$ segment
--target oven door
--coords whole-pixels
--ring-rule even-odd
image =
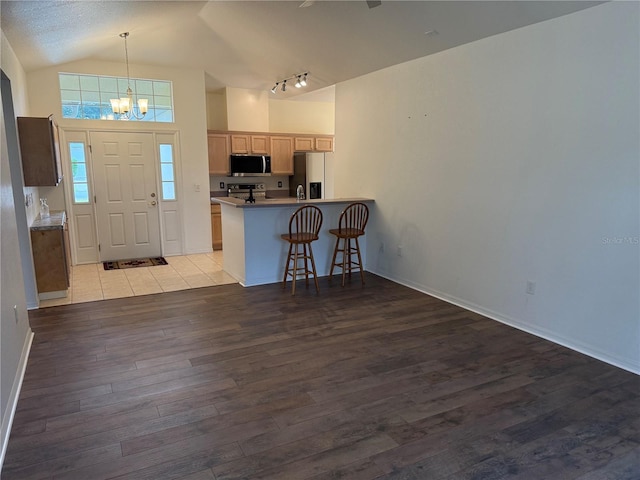
[[[243,155],[230,155],[230,166],[231,176],[271,176],[271,160],[269,156]]]

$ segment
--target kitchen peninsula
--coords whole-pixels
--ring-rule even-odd
[[[258,200],[254,203],[247,203],[243,200],[229,197],[212,197],[210,201],[220,203],[222,216],[223,254],[224,270],[245,287],[280,282],[283,278],[288,246],[279,236],[287,232],[291,215],[302,205],[309,204],[317,206],[323,213],[323,222],[319,237],[312,245],[318,276],[327,276],[329,272],[336,237],[329,233],[329,229],[337,227],[340,214],[350,203],[358,201],[365,203],[371,208],[374,199],[360,198],[320,199],[299,201],[293,198],[281,198]],[[363,261],[366,266],[366,235],[359,240]]]

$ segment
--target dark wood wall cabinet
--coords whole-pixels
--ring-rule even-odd
[[[25,186],[57,186],[62,179],[62,174],[58,130],[57,126],[52,116],[47,117],[18,117],[17,122]]]

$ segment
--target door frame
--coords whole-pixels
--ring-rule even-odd
[[[184,228],[182,175],[179,134],[179,130],[166,130],[158,131],[150,130],[112,129],[60,127],[63,179],[72,179],[71,161],[68,144],[75,141],[83,141],[85,145],[85,157],[87,161],[87,180],[89,185],[90,211],[85,213],[91,215],[91,226],[90,239],[92,252],[79,254],[79,235],[77,222],[75,216],[79,206],[84,206],[88,204],[75,204],[73,200],[73,184],[71,180],[62,182],[70,227],[70,240],[73,265],[96,263],[100,262],[100,253],[98,249],[97,209],[95,201],[95,172],[91,148],[91,132],[119,134],[124,133],[143,133],[152,135],[154,147],[154,167],[158,205],[157,214],[159,218],[160,232],[160,245],[161,255],[183,255],[185,233]],[[161,143],[169,143],[173,145],[176,200],[166,200],[162,199],[159,160],[159,147]]]

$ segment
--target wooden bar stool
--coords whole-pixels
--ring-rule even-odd
[[[369,213],[368,206],[360,202],[356,202],[349,205],[341,214],[339,220],[339,225],[337,229],[330,229],[329,232],[337,237],[330,272],[330,279],[333,274],[334,267],[342,268],[342,287],[345,283],[345,278],[347,271],[350,277],[353,269],[359,269],[362,283],[365,283],[358,237],[364,235]],[[342,256],[338,261],[337,259],[338,252],[341,252]],[[357,255],[357,261],[352,257]],[[342,248],[339,247],[342,240]]]
[[[322,213],[318,207],[311,205],[306,205],[297,209],[291,217],[289,224],[289,234],[281,234],[281,238],[289,243],[288,256],[283,281],[283,288],[285,287],[288,276],[292,276],[292,295],[295,295],[296,281],[298,277],[304,275],[307,288],[309,284],[309,276],[313,275],[315,283],[316,289],[319,293],[319,288],[316,270],[311,244],[313,241],[317,240],[323,219]],[[303,261],[303,265],[299,267],[299,261]],[[309,261],[311,264],[311,270],[309,267]],[[299,269],[304,271],[298,272]]]

